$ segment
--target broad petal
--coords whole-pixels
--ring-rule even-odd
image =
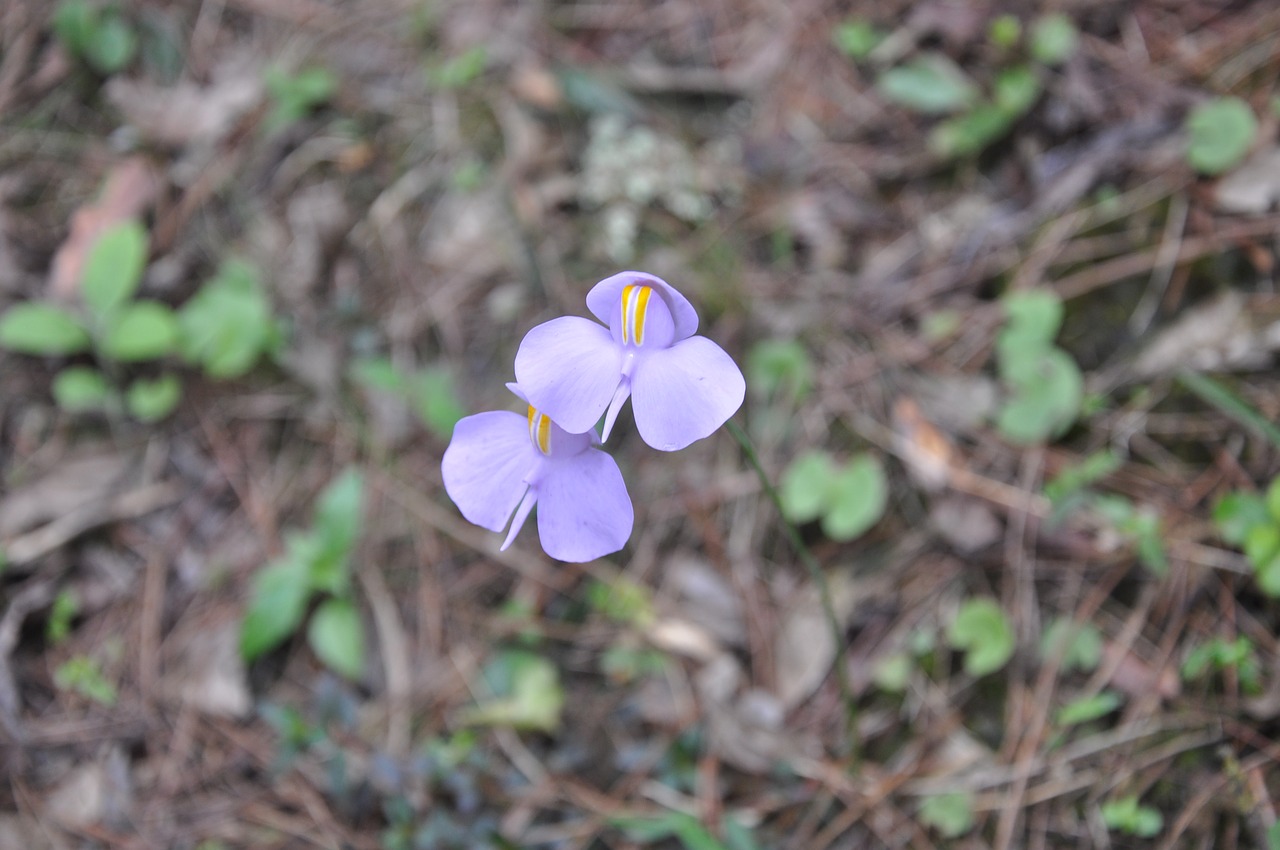
[[[602,280],[589,291],[586,300],[588,308],[603,324],[610,325],[615,321],[615,313],[619,311],[623,289],[631,283],[651,286],[658,290],[670,312],[674,325],[674,339],[681,340],[694,335],[698,326],[698,315],[689,300],[667,282],[653,275],[636,271],[624,271]]]
[[[663,350],[650,352],[636,364],[632,377],[632,407],[637,428],[643,440],[653,448],[665,451],[677,450],[709,435],[722,425],[742,404],[745,393],[745,379],[730,355],[706,337],[694,336]]]
[[[607,408],[621,377],[622,351],[613,341],[607,328],[580,317],[562,317],[539,325],[530,330],[522,340],[515,359],[515,370],[519,387],[527,396],[530,404],[548,416],[567,432],[579,434],[591,430]]]
[[[630,537],[634,519],[633,508],[620,471],[614,459],[603,451],[592,449],[570,459],[552,464],[538,484],[538,524],[540,540],[546,553],[552,557],[566,562],[585,562],[619,551]]]
[[[456,424],[452,438],[442,460],[442,474],[446,491],[467,520],[491,531],[502,531],[527,490],[525,479],[538,464],[540,456],[529,438],[526,418],[512,412],[492,411],[465,417]]]

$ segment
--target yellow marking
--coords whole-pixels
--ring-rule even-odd
[[[528,411],[529,434],[532,441],[543,454],[549,455],[551,450],[550,443],[550,435],[551,419],[538,411],[530,404]]]
[[[634,345],[642,345],[647,314],[647,308],[652,292],[652,287],[635,284],[624,286],[621,305],[622,315],[622,340],[625,345],[634,341]]]

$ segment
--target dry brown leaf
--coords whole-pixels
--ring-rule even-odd
[[[1105,648],[1102,664],[1105,670],[1114,667],[1109,683],[1129,696],[1145,696],[1155,691],[1164,699],[1171,699],[1179,695],[1182,688],[1177,669],[1169,665],[1159,671],[1146,661],[1120,644],[1109,641]]]
[[[929,516],[930,526],[955,549],[964,554],[972,554],[999,540],[1003,533],[1003,527],[991,509],[981,501],[971,498],[956,496],[940,498],[932,504]]]
[[[786,710],[790,710],[814,692],[829,673],[836,655],[837,646],[817,588],[807,585],[796,593],[780,625],[775,645],[776,671],[775,676],[777,697]],[[843,572],[828,576],[836,619],[841,624],[847,623],[858,600],[857,584]]]
[[[158,144],[182,148],[193,143],[213,143],[229,132],[239,118],[254,108],[263,99],[264,89],[262,75],[254,64],[241,61],[222,65],[215,73],[209,86],[202,86],[190,81],[183,81],[172,87],[160,87],[146,80],[114,76],[105,85],[107,99],[119,109],[145,140]]]
[[[697,623],[700,628],[710,633],[724,646],[740,646],[746,643],[746,631],[741,603],[732,586],[706,562],[690,554],[672,556],[666,572],[666,589],[673,591],[674,597],[671,603],[671,614],[688,621]]]
[[[1214,199],[1219,209],[1225,212],[1249,215],[1262,215],[1280,203],[1280,147],[1273,147],[1258,152],[1238,168],[1220,180],[1214,189]]]
[[[252,707],[252,696],[249,689],[245,665],[239,651],[239,630],[237,621],[229,620],[211,632],[202,629],[185,632],[178,650],[178,661],[173,674],[167,674],[164,683],[168,696],[190,705],[207,715],[238,718],[245,717]]]
[[[911,398],[904,396],[898,398],[893,407],[894,443],[896,452],[906,465],[914,480],[927,491],[936,491],[946,486],[950,478],[955,460],[955,450],[949,438],[925,418],[920,406]]]
[[[1131,371],[1139,380],[1171,374],[1182,369],[1201,371],[1259,368],[1269,363],[1269,352],[1280,344],[1272,330],[1259,320],[1266,312],[1254,308],[1240,292],[1231,290],[1214,299],[1185,310],[1176,322],[1159,333],[1133,362]]]
[[[103,190],[97,199],[76,211],[72,218],[70,234],[53,258],[48,283],[48,295],[54,299],[68,301],[77,299],[86,255],[96,240],[110,227],[141,216],[154,201],[159,189],[159,179],[151,164],[142,156],[133,156],[117,164],[108,175]]]
[[[0,540],[73,512],[93,502],[106,498],[114,492],[134,459],[128,454],[113,451],[100,454],[91,454],[69,457],[37,479],[16,489],[0,500]]]

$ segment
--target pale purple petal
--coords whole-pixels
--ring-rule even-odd
[[[513,412],[493,411],[465,417],[456,424],[451,441],[443,456],[442,474],[446,491],[468,521],[492,531],[502,531],[526,491],[525,477],[539,464],[541,456],[530,441],[526,418]]]
[[[566,562],[585,562],[619,551],[630,537],[634,519],[633,509],[620,470],[612,457],[600,450],[592,449],[572,458],[550,464],[537,484],[539,537],[544,550],[552,557]]]
[[[601,443],[600,439],[593,429],[582,433],[571,433],[562,428],[553,420],[551,424],[550,445],[552,454],[556,456],[566,456],[576,454],[592,446]],[[520,388],[519,383],[509,382],[504,385],[514,394],[529,405],[527,394]]]
[[[508,533],[499,551],[505,551],[511,544],[522,528],[537,500],[537,493],[535,489],[530,487],[520,502],[512,519]]]
[[[644,441],[653,448],[665,451],[677,450],[711,434],[738,410],[745,396],[745,381],[741,372],[730,356],[708,338],[696,336],[677,343],[668,349],[650,352],[636,364],[632,377],[632,408],[638,432]]]
[[[636,284],[652,286],[657,290],[668,308],[674,323],[675,340],[682,340],[695,334],[698,326],[698,316],[690,301],[664,280],[653,275],[636,271],[624,271],[600,281],[587,293],[586,302],[589,310],[606,325],[613,325],[616,313],[620,310],[622,291],[627,285]]]
[[[530,330],[522,340],[515,359],[515,370],[519,387],[527,396],[529,403],[548,416],[566,431],[579,434],[591,430],[607,408],[621,377],[622,352],[612,339],[607,328],[581,317],[563,317],[539,325]]]
[[[630,377],[624,376],[617,389],[608,407],[601,435],[601,442],[607,441],[619,413],[623,405],[630,396]]]

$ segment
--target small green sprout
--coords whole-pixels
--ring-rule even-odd
[[[971,598],[962,604],[949,630],[949,640],[952,646],[965,652],[964,669],[969,676],[980,677],[997,671],[1003,667],[1012,656],[1015,648],[1015,637],[1011,626],[1005,614],[994,600],[986,598]]]
[[[872,455],[864,453],[855,456],[846,464],[837,464],[826,452],[812,451],[796,459],[783,476],[779,493],[784,513],[789,521],[802,523],[821,518],[823,532],[833,540],[846,541],[856,538],[871,528],[884,514],[889,490],[882,466]]]

